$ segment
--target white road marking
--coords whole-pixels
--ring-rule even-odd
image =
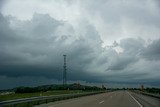
[[[132,99],[141,107],[143,107],[132,95],[128,92],[127,92]]]
[[[101,101],[101,102],[98,103],[100,104],[105,103],[103,102],[105,101]]]

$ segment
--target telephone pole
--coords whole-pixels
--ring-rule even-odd
[[[67,70],[66,67],[67,67],[66,64],[66,55],[62,55],[64,56],[64,60],[63,71],[63,85],[67,84],[67,80],[66,75],[67,72],[65,71]]]

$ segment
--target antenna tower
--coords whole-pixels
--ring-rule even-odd
[[[65,71],[67,70],[66,67],[67,67],[66,64],[66,55],[62,55],[64,56],[64,60],[63,71],[63,85],[67,84],[67,80],[66,75],[67,72]]]

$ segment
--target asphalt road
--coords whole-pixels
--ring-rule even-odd
[[[138,94],[132,93],[133,92],[123,91],[116,91],[114,92],[105,93],[101,94],[95,95],[83,97],[72,99],[60,101],[55,102],[41,105],[35,107],[160,107],[160,100],[155,98]]]

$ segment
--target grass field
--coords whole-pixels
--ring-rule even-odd
[[[0,95],[0,101],[10,100],[23,98],[27,98],[41,96],[57,95],[64,94],[80,93],[84,92],[83,91],[79,90],[57,90],[55,91],[51,91],[43,92],[29,93],[15,93],[14,95],[14,93],[6,95]]]

